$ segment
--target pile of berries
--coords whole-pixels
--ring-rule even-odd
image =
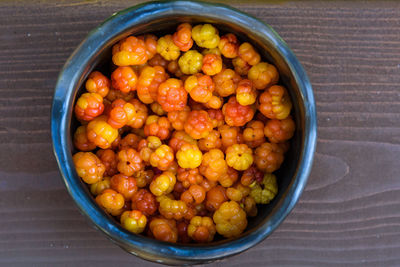
[[[122,226],[133,233],[146,235],[167,242],[211,242],[217,234],[226,238],[237,237],[247,228],[247,217],[257,216],[257,204],[267,204],[278,194],[277,179],[273,172],[279,168],[289,147],[288,140],[294,135],[295,123],[290,115],[292,104],[286,88],[278,84],[279,75],[275,66],[263,61],[255,48],[248,42],[241,43],[234,34],[230,33],[220,36],[218,30],[211,24],[193,26],[187,23],[180,24],[173,34],[157,37],[151,34],[126,37],[113,46],[111,75],[95,71],[89,75],[85,85],[87,91],[79,96],[74,107],[75,116],[82,123],[75,131],[73,142],[78,152],[72,156],[77,173],[89,187],[99,206],[120,221]]]

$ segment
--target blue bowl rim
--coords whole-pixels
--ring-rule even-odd
[[[85,215],[103,232],[115,242],[138,251],[137,253],[131,252],[139,255],[143,253],[166,259],[173,259],[187,261],[210,261],[240,253],[260,242],[273,232],[291,211],[297,202],[306,184],[311,168],[317,140],[315,103],[312,88],[306,73],[296,57],[287,45],[271,27],[254,17],[226,5],[210,3],[186,1],[175,1],[161,2],[155,1],[134,6],[114,14],[91,32],[76,49],[67,61],[59,75],[54,95],[51,113],[51,130],[54,153],[65,184],[69,193],[76,203],[81,212]],[[98,49],[104,46],[107,42],[143,19],[155,16],[175,13],[196,15],[195,10],[200,10],[203,16],[208,10],[212,10],[210,17],[214,18],[215,14],[224,14],[224,17],[231,17],[239,21],[230,21],[244,28],[255,29],[275,44],[278,52],[285,58],[297,84],[304,104],[305,122],[303,146],[300,159],[294,179],[285,197],[280,203],[267,222],[255,230],[245,234],[236,239],[215,243],[205,246],[198,246],[166,243],[132,234],[115,223],[108,223],[110,218],[95,204],[93,200],[81,186],[79,178],[75,172],[70,150],[70,129],[72,108],[71,107],[77,90],[76,86],[82,79],[81,75],[89,64],[89,60],[95,57]]]

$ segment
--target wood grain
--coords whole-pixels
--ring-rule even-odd
[[[296,207],[280,227],[267,239],[255,247],[235,257],[213,264],[217,266],[240,266],[252,264],[260,266],[400,266],[400,169],[400,2],[355,2],[333,1],[322,4],[316,2],[251,2],[246,4],[234,1],[234,6],[259,18],[271,25],[291,47],[305,67],[313,85],[318,111],[318,146],[313,169],[308,185]],[[53,91],[58,73],[67,58],[89,31],[113,13],[138,1],[0,1],[0,150],[0,240],[0,266],[108,266],[157,265],[143,261],[124,252],[91,227],[79,213],[63,186],[52,152],[50,136],[50,109]]]

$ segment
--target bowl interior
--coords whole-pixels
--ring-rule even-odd
[[[175,31],[178,24],[184,22],[189,22],[193,24],[200,23],[211,23],[217,27],[221,34],[227,33],[231,32],[237,34],[241,42],[247,41],[252,43],[262,55],[263,60],[272,63],[279,69],[280,77],[280,84],[284,85],[288,90],[290,94],[294,109],[292,115],[296,123],[296,132],[294,136],[291,140],[290,149],[285,155],[285,160],[281,168],[276,172],[278,180],[279,192],[275,199],[269,205],[260,205],[258,209],[260,213],[254,218],[249,218],[249,223],[248,230],[258,226],[267,218],[277,201],[283,197],[294,175],[300,157],[303,137],[304,122],[302,106],[297,95],[299,91],[298,85],[294,81],[292,74],[289,70],[284,58],[277,54],[273,46],[269,43],[264,42],[258,37],[253,34],[248,32],[236,25],[211,19],[205,19],[194,16],[175,16],[173,21],[167,17],[156,20],[133,27],[122,33],[115,40],[115,42],[129,35],[138,35],[148,33],[152,33],[161,36]],[[82,77],[88,76],[92,70],[98,70],[110,77],[112,71],[110,62],[111,56],[111,49],[113,42],[102,49],[87,69],[86,73],[82,73]],[[77,85],[77,94],[78,96],[85,91],[84,84],[85,77]],[[79,123],[72,115],[71,133],[71,139]],[[71,144],[70,148],[72,154],[77,152]],[[87,190],[87,186],[81,181],[83,187]]]
[[[145,259],[172,264],[204,262],[236,254],[260,242],[277,227],[295,204],[306,182],[315,146],[315,123],[307,121],[314,111],[312,92],[305,92],[311,90],[308,79],[297,60],[277,34],[263,23],[245,14],[222,5],[203,4],[187,2],[173,2],[172,4],[160,3],[150,4],[123,11],[106,21],[91,33],[88,37],[77,49],[66,64],[59,78],[54,99],[52,114],[52,130],[54,149],[67,188],[83,214],[89,218],[97,228],[106,233],[109,238],[128,251]],[[291,141],[289,150],[285,155],[285,160],[277,174],[279,190],[278,194],[270,204],[259,206],[257,217],[249,219],[247,230],[238,238],[227,240],[218,240],[210,244],[173,245],[129,233],[96,205],[87,187],[75,173],[71,158],[75,150],[72,144],[72,136],[79,124],[73,115],[73,106],[77,98],[84,90],[84,82],[92,70],[99,70],[109,76],[111,72],[111,47],[121,39],[130,35],[138,35],[146,33],[164,34],[173,32],[180,22],[201,23],[211,23],[218,28],[221,33],[233,32],[243,41],[248,41],[256,47],[264,60],[273,64],[278,68],[280,75],[279,83],[287,88],[293,104],[292,115],[296,124],[295,134]],[[305,155],[306,130],[310,131],[310,126],[313,135],[308,137],[311,141],[307,144],[307,160],[304,159]],[[306,103],[307,99],[311,102],[309,108]],[[302,78],[304,84],[298,84]]]

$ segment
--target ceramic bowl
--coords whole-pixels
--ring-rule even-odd
[[[174,265],[204,263],[234,255],[244,251],[262,241],[280,224],[293,208],[298,200],[305,186],[311,169],[316,143],[316,115],[312,87],[303,68],[293,53],[275,31],[263,22],[238,10],[225,5],[186,1],[171,1],[169,2],[152,2],[135,6],[114,14],[91,32],[68,59],[59,76],[54,95],[51,118],[51,128],[54,152],[66,187],[81,212],[102,232],[111,240],[130,253],[150,261]],[[73,115],[73,106],[77,97],[83,90],[84,82],[91,71],[95,69],[108,70],[112,45],[121,39],[133,34],[173,32],[177,25],[182,22],[199,23],[212,23],[222,32],[234,32],[240,39],[250,41],[258,50],[263,58],[276,66],[280,74],[280,83],[287,87],[293,104],[292,115],[296,124],[296,131],[291,143],[291,147],[285,156],[284,164],[277,173],[279,193],[271,203],[260,207],[257,217],[249,219],[247,230],[237,238],[217,241],[209,244],[170,244],[131,233],[122,228],[118,222],[108,215],[96,204],[87,187],[76,174],[72,158],[75,151],[72,144],[72,135],[78,125]]]

